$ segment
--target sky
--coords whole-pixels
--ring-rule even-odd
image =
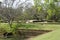
[[[30,1],[33,5],[33,0],[31,0]],[[26,0],[21,0],[21,2],[24,2]],[[0,0],[2,3],[3,1],[4,0]],[[42,0],[42,4],[43,3],[45,2]],[[18,1],[19,0],[17,0],[17,1]]]
[[[4,0],[0,0],[2,3],[3,1]],[[34,0],[29,0],[32,2]],[[26,0],[22,0],[20,1],[24,1]],[[17,1],[18,1],[19,0],[17,0]]]
[[[3,2],[3,0],[0,0],[0,2]]]
[[[16,0],[13,6],[15,7],[17,6],[15,6],[18,1],[19,3],[19,0]],[[29,2],[34,5],[34,4],[33,0],[29,0],[28,2]],[[21,3],[22,3],[26,0],[21,0],[20,4]],[[44,1],[43,0],[40,2],[44,3]],[[3,1],[4,0],[0,0],[2,3]]]
[[[33,0],[29,0],[29,3],[30,1],[33,5]],[[26,0],[21,0],[21,2],[24,2]],[[0,0],[0,2],[3,2],[3,0]],[[19,0],[16,0],[17,3]]]
[[[30,1],[33,5],[34,4],[33,1],[34,0],[29,0],[29,3]],[[16,0],[14,4],[14,5],[18,2],[20,1],[18,0]],[[21,3],[22,3],[26,0],[21,0],[20,4]],[[0,0],[0,2],[3,2],[3,0]]]

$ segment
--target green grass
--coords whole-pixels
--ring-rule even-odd
[[[42,24],[44,25],[37,23],[33,24],[26,24],[24,24],[22,28],[25,27],[26,30],[26,26],[29,28],[27,29],[31,29],[40,30],[53,30],[53,32],[50,32],[46,34],[40,35],[34,38],[30,39],[31,40],[60,40],[60,31],[59,33],[60,29],[60,24]],[[31,27],[32,26],[31,25],[34,25],[34,26]],[[30,25],[28,26],[26,25]],[[22,26],[22,25],[21,24],[21,26]],[[59,30],[58,31],[58,29],[59,29]]]
[[[43,24],[43,25],[35,23],[36,24],[32,24],[35,25],[35,26],[31,28],[32,27],[28,27],[28,29],[32,29],[41,30],[52,30],[54,31],[41,35],[40,35],[36,37],[29,39],[30,40],[60,40],[60,31],[59,33],[60,29],[60,24]],[[29,24],[24,24],[27,25]],[[30,25],[31,25],[31,24],[30,23]]]
[[[60,40],[60,29],[58,30],[54,30],[56,31],[51,32],[41,35],[38,36],[30,39],[28,40]]]
[[[27,23],[29,24],[21,23],[23,24],[18,24],[18,28],[21,29],[29,29],[42,30],[53,30],[60,29],[60,24],[43,24],[43,25],[39,23]],[[7,30],[5,31],[10,31],[10,29],[11,29],[7,23],[1,23],[0,26],[0,28],[3,28]],[[15,22],[12,26],[12,27],[16,27],[16,26]]]
[[[30,29],[41,30],[53,30],[60,29],[60,24],[42,24],[44,25],[37,23],[30,23],[28,24],[23,24],[18,28],[20,28],[24,29],[22,28],[26,29]]]
[[[30,39],[31,40],[60,40],[59,38],[60,36],[60,31],[59,33],[60,30],[57,29],[60,29],[60,24],[43,24],[43,25],[39,23],[27,23],[29,24],[21,23],[23,24],[18,24],[19,27],[17,28],[22,29],[29,29],[42,30],[55,30],[57,31],[50,32],[46,34],[40,35],[34,38]],[[10,32],[12,30],[7,23],[1,23],[0,25],[0,29],[5,30],[8,32]],[[12,39],[0,39],[1,40],[11,40],[15,38],[10,38]],[[16,23],[13,23],[12,27],[15,27],[16,25]]]
[[[8,23],[1,23],[0,26],[1,31],[3,28],[4,31],[11,32],[12,30],[9,25]],[[11,25],[14,27],[15,27],[16,24]]]

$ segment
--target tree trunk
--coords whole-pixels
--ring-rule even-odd
[[[9,21],[9,25],[12,29],[12,21]]]

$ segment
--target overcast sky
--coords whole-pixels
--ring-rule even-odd
[[[17,0],[15,1],[13,6],[16,7],[15,5],[18,1],[19,3],[19,0]],[[29,0],[29,2],[31,2],[34,6],[33,0]],[[22,4],[25,0],[21,0]],[[45,1],[41,0],[42,3],[45,3],[43,2]],[[4,0],[0,0],[2,3],[3,1]]]
[[[33,0],[31,0],[30,1],[33,5]],[[2,3],[3,1],[4,0],[0,0]],[[43,3],[45,2],[42,0],[42,4]],[[22,2],[26,0],[21,0]],[[19,0],[17,0],[17,1],[18,1]]]
[[[2,2],[4,0],[0,0]]]
[[[4,0],[0,0],[2,3],[3,1]],[[29,0],[32,2],[34,0]],[[21,0],[24,1],[26,0]],[[17,0],[17,1],[18,1],[19,0]]]
[[[33,0],[29,0],[29,3],[30,1],[33,5]],[[21,0],[21,2],[24,2],[26,0]],[[0,0],[0,2],[3,2],[3,0]],[[16,0],[16,2],[15,3],[19,1],[20,0]]]
[[[14,3],[13,8],[14,8],[18,7],[16,5],[16,3],[20,1],[18,0],[16,0]],[[34,5],[33,0],[29,0],[27,3],[30,3]],[[21,2],[20,3],[26,2],[24,1],[26,0],[21,0]],[[0,2],[3,2],[3,0],[0,0]],[[18,5],[19,5],[19,4],[18,3]],[[26,5],[27,5],[28,4],[26,4]]]

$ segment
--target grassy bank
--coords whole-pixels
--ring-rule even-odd
[[[60,31],[59,33],[60,29],[59,28],[59,30],[55,30],[55,31],[47,33],[47,34],[40,35],[36,37],[28,39],[31,40],[60,40]]]
[[[29,24],[23,23],[21,23],[17,25],[18,28],[21,29],[29,29],[42,30],[53,30],[60,29],[60,24],[46,24],[34,23],[27,23]],[[8,24],[6,23],[1,23],[0,26],[0,28],[3,28],[7,30],[7,31],[11,29],[10,28]],[[16,24],[17,23],[13,23],[12,27],[14,27],[12,28],[16,27]]]
[[[60,24],[41,24],[41,23],[28,23],[27,25],[26,23],[21,23],[17,25],[18,29],[35,29],[35,30],[57,30],[57,31],[54,31],[46,34],[48,34],[40,35],[36,37],[29,40],[55,40],[55,38],[58,39],[60,36],[59,35],[60,35],[60,32],[59,32],[60,30],[57,29],[60,29]],[[6,23],[2,23],[0,24],[0,31],[2,30],[4,32],[3,30],[7,31],[7,32],[11,32],[13,30],[9,27],[9,24]],[[9,39],[8,37],[7,39],[2,39],[1,37],[0,40],[12,40],[13,39],[15,40],[15,38],[11,38]],[[12,27],[14,28],[16,27],[16,23],[13,23]],[[57,34],[59,34],[57,35]],[[57,37],[57,38],[56,37]]]

